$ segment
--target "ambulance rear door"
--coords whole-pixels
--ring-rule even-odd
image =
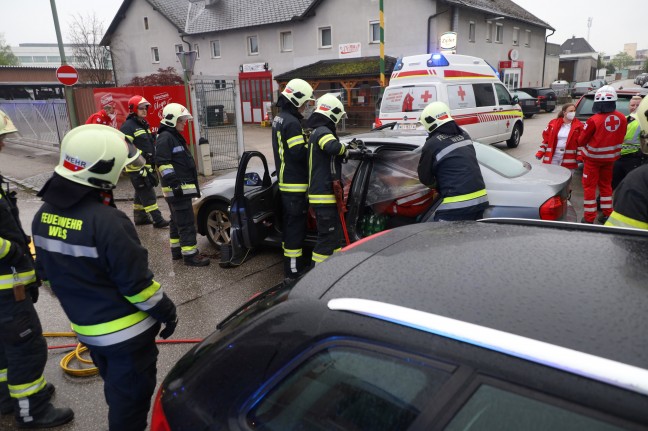
[[[454,120],[469,133],[472,139],[487,144],[495,143],[500,141],[499,136],[500,135],[497,112],[498,108],[492,82],[475,83],[465,82],[463,83],[455,83],[447,85],[447,100]]]
[[[399,86],[390,86],[385,89],[382,99],[379,118],[382,124],[393,122],[398,122],[397,128],[406,129],[415,129],[420,126],[419,119],[421,111],[430,103],[438,100],[438,91],[439,84],[435,83],[419,83]]]

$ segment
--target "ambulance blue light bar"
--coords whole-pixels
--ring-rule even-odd
[[[437,53],[435,53],[431,55],[431,56],[427,61],[427,66],[430,67],[442,67],[449,66],[449,62],[446,57],[441,54]]]
[[[403,68],[403,64],[402,57],[399,57],[394,67],[393,71],[398,71],[402,69]]]
[[[497,78],[501,80],[500,74],[498,70],[489,63],[486,60],[486,62],[491,68],[494,72]]]

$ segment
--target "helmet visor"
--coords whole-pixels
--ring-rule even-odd
[[[125,140],[128,150],[128,157],[125,166],[130,170],[138,170],[142,168],[146,163],[146,161],[142,155],[141,157],[141,151],[138,149],[131,143],[127,140]]]

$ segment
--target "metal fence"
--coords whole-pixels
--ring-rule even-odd
[[[66,100],[51,99],[49,100],[22,100],[0,101],[0,107],[13,121],[19,132],[21,143],[49,150],[58,150],[61,141],[70,128]]]
[[[208,139],[211,157],[212,171],[237,168],[239,159],[236,120],[236,111],[235,82],[231,80],[198,80],[194,81],[200,131],[200,137]]]

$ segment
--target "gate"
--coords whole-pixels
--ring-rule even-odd
[[[70,128],[66,101],[58,99],[48,100],[13,100],[0,102],[0,107],[12,120],[19,131],[21,143],[45,149],[58,151],[59,145],[64,136]]]
[[[208,139],[210,151],[212,171],[236,168],[239,160],[236,121],[236,111],[235,82],[231,80],[212,80],[193,80],[195,90],[199,124],[201,137]]]

